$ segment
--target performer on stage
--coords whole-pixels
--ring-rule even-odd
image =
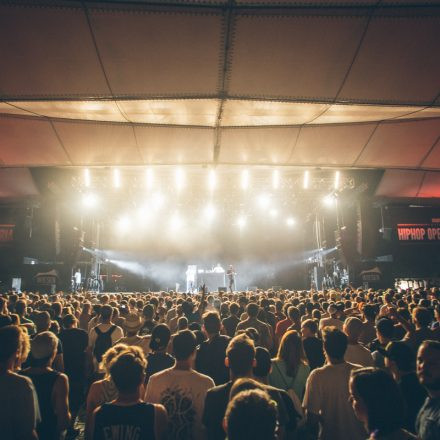
[[[74,285],[75,291],[79,291],[81,287],[81,272],[79,268],[78,268],[75,273],[74,275],[75,287]]]
[[[236,286],[235,285],[235,277],[236,273],[232,265],[229,265],[229,267],[226,273],[227,277],[228,275],[229,283],[229,289],[231,293],[235,290]]]

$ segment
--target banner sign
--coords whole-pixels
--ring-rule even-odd
[[[15,225],[13,224],[0,224],[0,244],[10,243],[13,242],[14,236],[14,231]]]
[[[435,223],[429,224],[397,224],[397,236],[399,242],[440,242],[440,225]]]

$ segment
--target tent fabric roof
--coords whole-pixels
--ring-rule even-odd
[[[4,167],[154,165],[168,164],[197,165],[244,165],[382,168],[393,170],[417,170],[430,176],[440,165],[440,7],[440,1],[342,1],[186,0],[98,2],[35,0],[0,4],[0,164]]]

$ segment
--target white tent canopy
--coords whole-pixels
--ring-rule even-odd
[[[381,1],[328,1],[177,1],[169,2],[124,2],[34,1],[0,6],[0,163],[5,167],[138,165],[254,165],[349,168],[383,168],[398,171],[393,178],[407,172],[435,175],[440,163],[440,2]],[[409,191],[422,196],[420,183]],[[384,196],[391,187],[384,182],[381,191]],[[429,192],[440,196],[440,189],[434,185]]]

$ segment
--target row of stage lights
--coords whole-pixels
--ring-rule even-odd
[[[123,235],[134,227],[141,228],[147,227],[154,217],[167,203],[167,198],[158,190],[150,192],[145,204],[139,206],[136,213],[131,216],[122,216],[115,223],[115,229]],[[296,223],[294,216],[284,214],[284,220],[282,215],[277,209],[270,193],[263,193],[255,198],[256,206],[261,209],[259,217],[265,216],[280,226],[284,224],[287,228],[292,229]],[[101,200],[99,196],[91,191],[92,186],[90,170],[84,169],[84,185],[87,189],[82,195],[82,207],[90,211],[99,208]],[[208,227],[215,223],[219,216],[219,211],[213,203],[209,202],[195,218],[199,220],[204,227]],[[168,220],[168,224],[170,232],[177,232],[185,226],[186,222],[179,212],[171,211]],[[336,170],[334,178],[334,191],[323,198],[322,203],[329,207],[336,205],[335,191],[339,188],[341,179],[340,172]],[[185,173],[181,168],[176,168],[174,176],[176,189],[179,193],[185,186]],[[243,230],[247,227],[249,220],[248,216],[241,214],[231,222],[238,230]],[[215,170],[208,171],[207,187],[213,192],[217,187],[217,176]],[[241,174],[241,188],[246,191],[250,186],[250,174],[248,170],[243,170]],[[146,187],[150,189],[155,188],[153,171],[151,168],[146,170],[145,179]],[[113,171],[113,185],[114,189],[120,189],[122,185],[120,170],[116,168]],[[272,174],[272,189],[277,190],[280,185],[280,174],[278,170],[274,170]],[[306,170],[303,176],[303,188],[308,190],[310,183],[310,172]]]
[[[164,218],[160,211],[167,202],[161,193],[154,193],[149,203],[139,207],[130,216],[124,215],[118,218],[114,224],[116,231],[124,234],[131,230],[143,230],[151,228],[153,221]],[[256,198],[256,204],[260,209],[261,214],[256,215],[258,219],[262,219],[266,218],[278,227],[284,226],[289,229],[293,229],[297,222],[294,216],[283,214],[273,205],[270,195],[263,194]],[[209,228],[218,222],[219,212],[216,206],[212,203],[208,203],[198,214],[192,214],[191,217],[192,222],[203,228]],[[184,217],[176,210],[170,210],[166,218],[165,222],[171,232],[177,232],[185,226],[186,222]],[[100,204],[100,199],[95,195],[90,193],[83,195],[82,203],[83,207],[91,210],[99,208]],[[244,230],[248,225],[250,217],[242,213],[231,221],[232,225],[240,230]],[[322,200],[323,204],[329,207],[336,205],[336,198],[332,195],[328,195]],[[161,219],[161,228],[164,223]]]
[[[122,216],[116,220],[115,227],[118,232],[124,234],[132,230],[138,223],[132,217],[126,216]],[[184,228],[186,224],[185,220],[177,211],[168,219],[168,228],[170,232],[177,232]],[[208,205],[204,210],[202,217],[200,217],[201,226],[208,227],[215,223],[216,211],[212,205]],[[239,215],[232,224],[239,230],[244,230],[248,224],[248,217],[244,215]],[[288,217],[283,221],[287,228],[293,228],[297,221],[292,217]],[[274,219],[279,217],[277,210],[270,213],[270,217]],[[145,222],[142,222],[142,226],[145,227]]]
[[[174,174],[175,189],[180,192],[184,189],[186,181],[186,176],[184,170],[180,167],[176,167]],[[218,185],[218,180],[216,171],[212,169],[208,171],[206,183],[209,190],[214,191]],[[243,169],[241,173],[240,187],[245,191],[250,188],[251,178],[249,170]],[[145,186],[149,189],[153,189],[155,178],[153,168],[147,168],[145,174]],[[114,168],[112,172],[113,176],[113,188],[118,189],[122,186],[121,172],[118,168]],[[280,188],[281,177],[279,170],[273,170],[272,175],[272,189],[276,190]],[[89,189],[92,185],[91,173],[89,169],[85,169],[83,178],[85,187]],[[337,191],[340,187],[341,181],[341,172],[337,170],[334,175],[333,189]],[[305,170],[303,176],[303,189],[310,189],[310,170]]]

